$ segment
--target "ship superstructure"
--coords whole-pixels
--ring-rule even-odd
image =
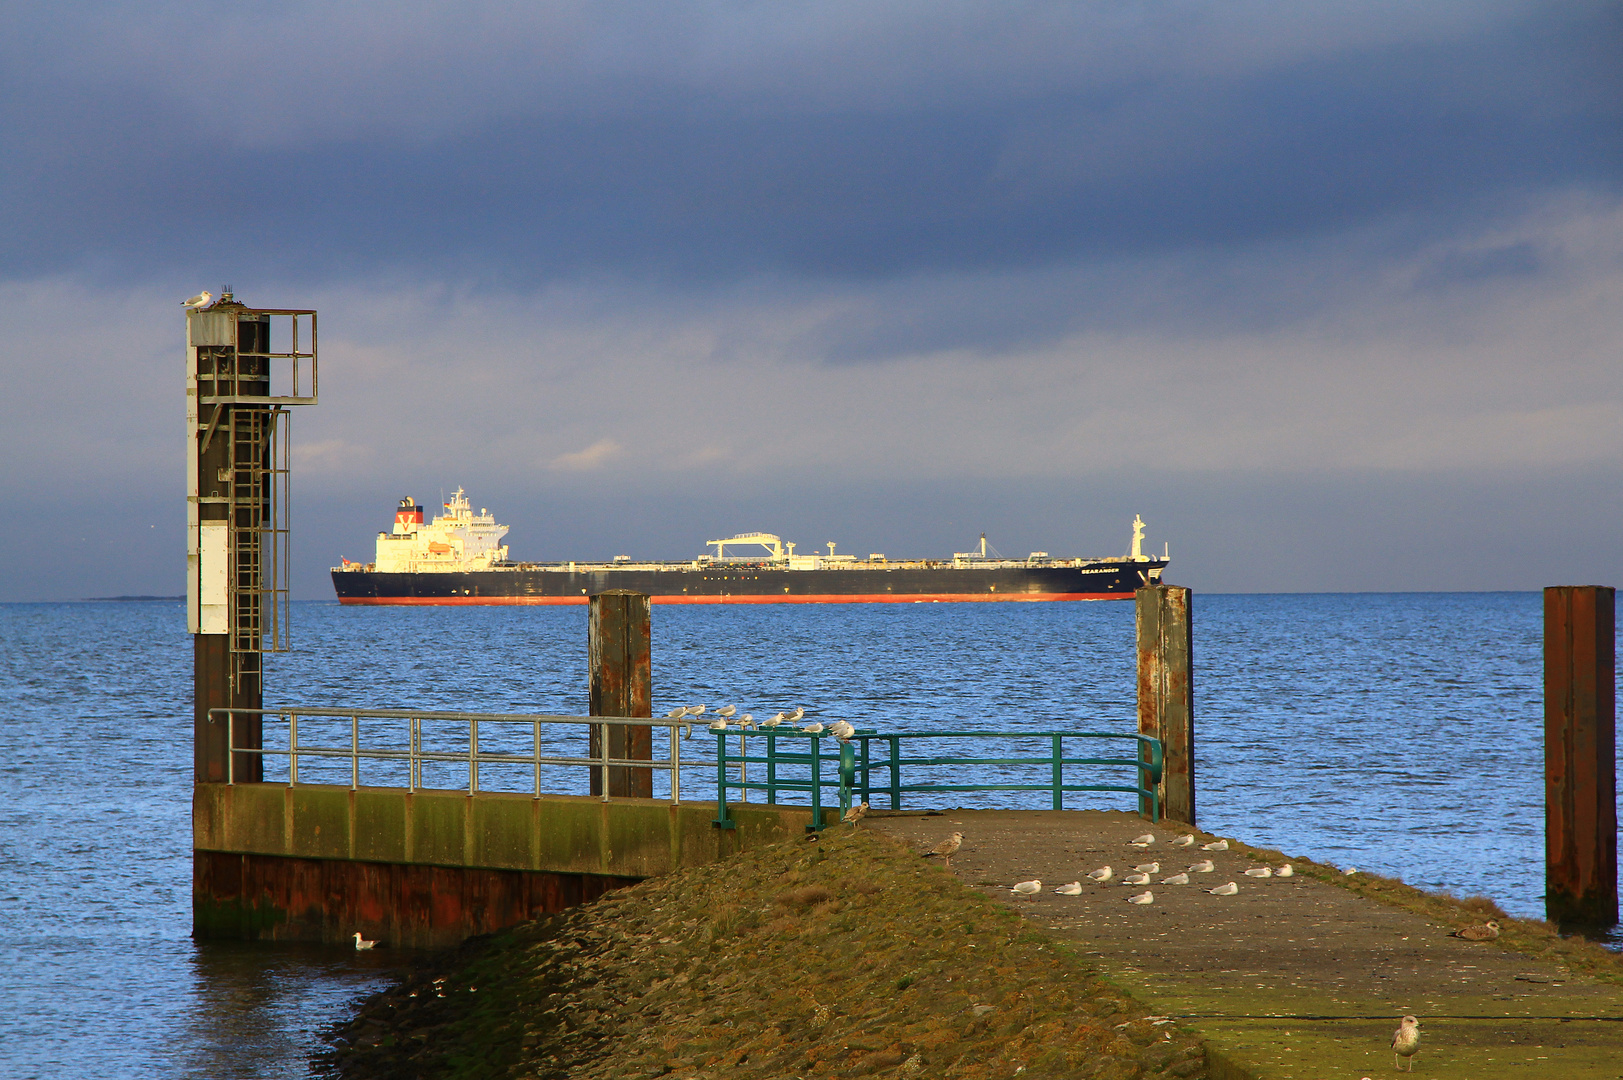
[[[467,572],[488,569],[507,560],[508,548],[500,542],[509,529],[498,524],[486,508],[474,514],[463,489],[459,486],[430,524],[424,525],[423,509],[411,496],[400,500],[392,531],[378,533],[373,571],[380,573],[401,574]]]

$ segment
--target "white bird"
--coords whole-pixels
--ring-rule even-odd
[[[738,721],[738,726],[742,728],[753,730],[756,726],[752,713],[745,713]]]
[[[854,726],[844,720],[840,720],[831,725],[829,729],[834,736],[842,742],[847,741],[855,734],[855,730]]]
[[[1294,876],[1294,870],[1292,864],[1286,864],[1275,870],[1275,876],[1287,878]]]
[[[202,310],[211,306],[214,300],[213,294],[207,291],[203,291],[183,302],[184,307],[194,310]]]
[[[1142,864],[1134,867],[1135,871],[1148,874],[1154,874],[1160,872],[1160,866],[1159,862],[1152,862],[1150,863]]]
[[[1149,884],[1151,880],[1149,874],[1138,873],[1124,876],[1121,880],[1124,885],[1136,886]]]
[[[722,717],[731,719],[737,712],[736,706],[729,704],[717,710],[717,714]]]
[[[820,735],[824,730],[824,725],[818,721],[814,723],[802,726],[800,730],[806,733],[816,735]]]
[[[1239,891],[1236,883],[1232,881],[1223,885],[1207,890],[1210,894],[1222,896],[1227,896],[1234,895]]]
[[[377,944],[377,940],[368,940],[363,938],[361,932],[356,932],[353,936],[356,950],[369,950],[374,948]]]
[[[766,720],[762,721],[760,726],[766,728],[774,728],[782,724],[786,718],[786,714],[781,711],[774,716]]]
[[[1194,843],[1195,837],[1191,834],[1185,834],[1171,841],[1172,846],[1179,847],[1189,847]]]
[[[1207,851],[1224,851],[1229,850],[1228,840],[1225,839],[1201,845],[1201,849]]]
[[[696,717],[704,714],[707,710],[707,705],[701,704],[686,706],[685,711],[686,715]]]
[[[1053,891],[1059,895],[1073,896],[1081,894],[1082,888],[1079,881],[1075,881],[1058,887]]]
[[[708,725],[710,731],[725,731],[728,727],[727,720],[719,718]]]
[[[1029,896],[1037,894],[1041,889],[1041,881],[1036,879],[1020,882],[1012,886],[1012,891],[1016,894],[1022,896]]]
[[[1152,834],[1144,834],[1129,842],[1131,846],[1142,848],[1146,848],[1156,842],[1156,837]]]
[[[666,715],[666,718],[681,718],[687,715],[687,708],[679,706],[670,710]]]
[[[860,821],[865,815],[869,808],[869,804],[865,800],[857,805],[848,809],[842,817],[842,821],[853,825]]]
[[[1358,867],[1348,867],[1343,872],[1345,876],[1353,875],[1359,873]]]
[[[1244,871],[1245,875],[1255,878],[1270,878],[1274,875],[1272,869],[1267,867],[1262,867],[1248,869]]]
[[[1086,876],[1093,881],[1101,883],[1111,880],[1113,876],[1113,871],[1111,867],[1107,865],[1103,867],[1091,872]]]
[[[1188,872],[1195,873],[1212,873],[1215,869],[1214,863],[1210,860],[1204,860],[1188,866]]]
[[[1400,1066],[1399,1056],[1409,1059],[1407,1071],[1412,1072],[1413,1057],[1419,1050],[1421,1031],[1418,1020],[1414,1015],[1405,1015],[1393,1035],[1392,1046],[1394,1053],[1395,1067]]]
[[[1146,891],[1141,893],[1127,898],[1128,902],[1133,904],[1144,905],[1153,904],[1154,898],[1152,891]]]
[[[1162,879],[1160,883],[1164,885],[1184,885],[1189,883],[1189,875],[1185,872],[1173,875]]]
[[[785,716],[788,721],[798,723],[805,715],[806,710],[802,707],[797,707],[794,712]]]

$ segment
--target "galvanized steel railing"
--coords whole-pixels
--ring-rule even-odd
[[[467,763],[467,791],[473,795],[480,791],[480,765],[531,765],[534,771],[534,797],[543,795],[541,779],[543,765],[598,768],[604,800],[608,799],[610,769],[626,767],[664,771],[670,773],[670,803],[681,802],[681,768],[710,768],[714,763],[705,760],[681,761],[678,749],[680,738],[690,732],[691,723],[663,718],[584,717],[542,714],[503,714],[289,707],[269,709],[211,708],[210,717],[252,716],[285,718],[288,730],[288,749],[237,746],[231,737],[227,783],[235,784],[235,754],[286,757],[289,763],[289,784],[299,784],[299,758],[349,759],[351,789],[359,788],[362,760],[403,761],[407,766],[407,790],[422,788],[422,770],[425,763]],[[591,728],[624,727],[666,728],[671,752],[666,760],[610,758],[608,738],[598,740],[603,752],[596,756],[542,755],[542,728],[561,725]],[[530,729],[532,752],[528,754],[492,752],[480,748],[480,724]],[[299,719],[349,720],[348,746],[310,745],[300,742]],[[361,745],[362,720],[399,720],[406,724],[404,749]],[[466,724],[467,749],[445,750],[424,747],[424,721]],[[236,725],[228,723],[228,730],[234,733]]]

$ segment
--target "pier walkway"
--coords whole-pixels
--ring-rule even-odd
[[[924,850],[958,830],[965,837],[950,869],[961,881],[995,895],[1099,962],[1104,973],[1156,1012],[1178,1018],[1207,1037],[1215,1077],[1253,1077],[1259,1080],[1380,1077],[1394,1072],[1390,1036],[1403,1014],[1419,1016],[1424,1034],[1415,1073],[1454,1078],[1623,1078],[1623,987],[1492,943],[1473,943],[1449,936],[1451,927],[1328,882],[1328,871],[1298,863],[1295,877],[1257,880],[1243,871],[1282,860],[1258,858],[1237,842],[1223,853],[1168,846],[1183,831],[1172,823],[1154,826],[1127,812],[952,811],[894,816],[875,810],[864,824]],[[1135,865],[1159,861],[1156,882],[1206,857],[1216,865],[1213,873],[1191,875],[1191,885],[1152,885],[1153,905],[1125,902],[1144,887],[1123,886],[1119,879]],[[1009,884],[1040,878],[1044,889],[1032,899],[1014,899]],[[1085,874],[1108,863],[1117,880],[1096,885]],[[1081,879],[1081,896],[1056,896],[1054,886]],[[1205,890],[1232,880],[1240,892],[1221,898]],[[1159,841],[1142,851],[1128,842],[1148,831]],[[1217,839],[1197,831],[1199,843]]]

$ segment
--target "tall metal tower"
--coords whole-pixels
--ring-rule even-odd
[[[228,764],[229,749],[260,749],[262,729],[259,717],[211,718],[211,708],[262,708],[262,657],[266,651],[286,651],[288,636],[288,470],[289,406],[317,403],[316,311],[247,308],[226,291],[219,301],[187,312],[187,565],[188,629],[194,636],[194,777],[196,782],[257,781],[263,777],[260,754],[240,753]]]

